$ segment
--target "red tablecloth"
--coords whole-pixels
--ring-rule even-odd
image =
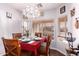
[[[21,48],[23,50],[31,51],[35,53],[35,55],[37,55],[37,51],[40,47],[41,43],[45,42],[47,39],[44,37],[42,37],[41,40],[37,41],[35,41],[32,43],[30,43],[20,42]]]

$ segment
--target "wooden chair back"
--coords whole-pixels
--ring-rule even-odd
[[[47,46],[50,46],[51,40],[52,39],[50,35],[48,35],[47,40]]]
[[[3,37],[3,43],[5,48],[6,54],[6,55],[19,56],[20,56],[21,49],[20,46],[19,41],[15,39],[4,39]]]
[[[52,37],[51,39],[51,35],[49,35],[47,36],[46,47],[46,55],[50,54],[49,53],[49,49]]]
[[[40,37],[42,37],[42,33],[38,32],[37,33],[36,31],[35,36]]]
[[[22,33],[12,33],[13,38],[17,38],[17,39],[22,37]]]

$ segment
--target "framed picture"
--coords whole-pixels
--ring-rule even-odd
[[[75,28],[78,29],[79,27],[79,21],[76,17],[75,24]]]
[[[71,17],[75,15],[75,8],[74,8],[69,12],[71,13]]]
[[[12,18],[12,13],[8,12],[6,12],[6,17],[8,18]]]
[[[64,6],[60,8],[60,14],[64,13],[66,11],[66,7]]]

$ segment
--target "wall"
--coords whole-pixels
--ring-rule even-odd
[[[4,54],[5,53],[2,40],[1,41],[1,37],[5,37],[10,38],[12,37],[12,33],[15,32],[22,32],[22,17],[21,13],[14,9],[10,7],[5,4],[0,4],[0,23],[1,21],[0,26],[0,55]],[[6,13],[7,11],[11,13],[12,13],[12,19],[8,19],[6,16]]]

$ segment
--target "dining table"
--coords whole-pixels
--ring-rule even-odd
[[[46,37],[42,37],[40,38],[34,39],[30,39],[27,43],[26,39],[25,41],[20,41],[21,49],[23,50],[30,51],[34,53],[34,55],[37,55],[35,56],[39,55],[38,52],[39,49],[42,43],[47,41],[47,38]],[[28,39],[27,38],[27,40],[28,40]]]

